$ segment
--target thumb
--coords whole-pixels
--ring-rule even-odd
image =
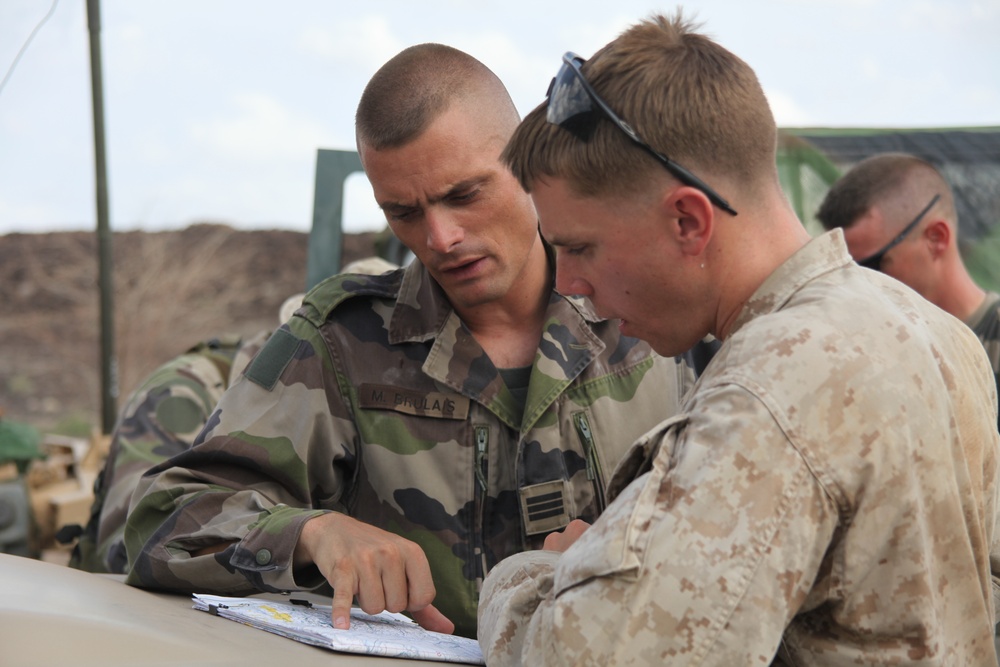
[[[411,612],[412,618],[422,627],[427,630],[447,634],[453,634],[455,629],[455,624],[451,621],[432,605],[429,605],[419,610]]]

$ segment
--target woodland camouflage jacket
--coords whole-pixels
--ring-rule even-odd
[[[419,264],[381,276],[338,275],[313,288],[294,317],[275,333],[241,378],[226,392],[197,446],[144,476],[135,497],[126,532],[131,584],[164,589],[232,594],[318,588],[322,583],[318,570],[293,572],[290,563],[302,523],[322,511],[339,511],[417,542],[428,556],[437,591],[436,606],[456,623],[458,633],[474,635],[478,594],[484,573],[507,555],[540,547],[545,535],[577,517],[592,522],[603,509],[605,480],[633,441],[674,412],[694,376],[686,364],[654,354],[644,343],[620,335],[615,323],[597,320],[586,302],[552,293],[522,412],[491,361],[456,315],[439,286]],[[236,543],[217,555],[191,557],[191,552],[228,540]]]

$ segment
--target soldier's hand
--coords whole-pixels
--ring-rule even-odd
[[[577,519],[569,523],[563,531],[551,533],[545,537],[543,545],[543,550],[550,550],[560,552],[566,551],[591,525],[587,522]]]
[[[352,601],[356,596],[359,605],[366,613],[375,614],[385,610],[393,612],[409,611],[421,626],[430,630],[449,633],[454,632],[454,625],[430,604],[435,596],[435,589],[425,554],[418,544],[340,513],[329,513],[311,519],[304,524],[294,555],[296,568],[313,562],[333,588],[332,619],[335,628],[349,629]]]

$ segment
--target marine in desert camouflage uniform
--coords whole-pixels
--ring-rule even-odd
[[[568,54],[548,102],[530,113],[516,132],[504,156],[534,199],[543,233],[557,249],[559,291],[587,294],[599,314],[622,317],[624,333],[638,333],[664,355],[710,332],[723,344],[677,414],[638,442],[608,488],[613,502],[591,528],[579,521],[546,539],[545,550],[514,555],[496,566],[484,580],[478,637],[489,665],[803,665],[996,665],[992,634],[995,603],[991,567],[997,557],[1000,450],[994,381],[982,347],[968,328],[899,282],[854,264],[839,229],[811,240],[783,195],[775,171],[775,126],[757,78],[747,65],[678,18],[653,17],[627,30],[583,65]],[[638,158],[639,150],[592,98],[599,94],[649,142],[705,181],[697,183],[671,164]],[[574,134],[590,120],[589,146]],[[631,197],[618,194],[627,183],[643,184]],[[580,182],[601,183],[605,190],[582,189]],[[568,101],[563,86],[582,94]]]
[[[334,624],[355,594],[365,611],[409,609],[426,627],[449,629],[426,614],[430,600],[460,633],[473,636],[481,579],[494,564],[513,553],[542,546],[545,535],[578,518],[594,520],[605,507],[605,482],[629,444],[676,409],[693,376],[688,366],[620,333],[616,324],[595,317],[587,300],[566,298],[552,291],[553,265],[539,234],[531,202],[498,158],[518,118],[503,85],[476,60],[442,45],[423,45],[403,51],[372,79],[359,107],[359,150],[376,197],[395,233],[418,257],[408,268],[376,277],[339,276],[313,288],[294,317],[274,334],[243,376],[226,392],[197,446],[143,478],[126,532],[131,584],[174,590],[245,594],[334,586]],[[415,130],[385,141],[364,124],[374,108],[393,135],[410,121],[411,105],[427,105]]]
[[[993,383],[971,332],[895,282],[862,274],[847,255],[840,236],[819,238],[774,274],[746,306],[681,415],[651,433],[634,454],[641,463],[612,484],[612,494],[637,477],[561,560],[557,551],[538,551],[502,562],[486,581],[480,639],[490,664],[613,665],[687,665],[989,664],[992,601],[989,552],[998,493]],[[908,331],[905,337],[881,336],[877,345],[865,333],[874,330]],[[926,340],[937,340],[935,358]]]

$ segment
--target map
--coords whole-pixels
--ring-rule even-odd
[[[485,665],[479,644],[472,639],[425,630],[404,615],[386,612],[371,616],[356,608],[351,611],[350,630],[335,629],[331,622],[331,607],[327,605],[294,604],[251,598],[241,598],[194,594],[194,608],[312,645],[345,652],[391,657]]]

